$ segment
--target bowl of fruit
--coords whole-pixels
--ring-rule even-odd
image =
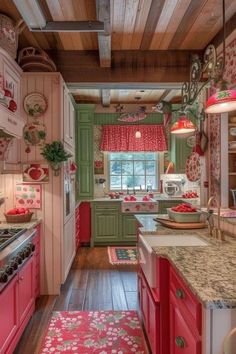
[[[27,208],[23,208],[14,208],[10,210],[6,213],[4,213],[7,223],[23,223],[28,222],[31,220],[33,213]]]
[[[169,216],[169,218],[179,223],[196,223],[200,222],[200,217],[202,213],[202,212],[198,210],[190,204],[188,203],[181,203],[175,207],[169,208],[167,208],[167,212]]]

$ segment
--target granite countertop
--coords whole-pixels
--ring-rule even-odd
[[[42,220],[41,218],[36,218],[38,219],[31,219],[31,221],[30,222],[22,223],[8,223],[4,220],[1,220],[0,223],[0,229],[8,229],[13,228],[20,229],[24,228],[25,229],[30,229],[35,227],[39,224],[40,224]]]
[[[236,240],[232,238],[227,238],[227,241],[222,242],[208,237],[207,229],[185,230],[177,230],[166,228],[155,222],[152,219],[158,215],[137,215],[136,218],[142,226],[141,231],[143,235],[174,234],[194,234],[203,238],[210,244],[202,247],[197,246],[179,247],[153,247],[154,251],[157,255],[168,259],[180,275],[191,290],[203,305],[207,308],[217,309],[236,308],[236,278],[235,274],[236,268]]]

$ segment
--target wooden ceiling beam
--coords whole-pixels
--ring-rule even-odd
[[[115,82],[119,83],[138,82],[155,83],[181,82],[188,81],[191,58],[192,53],[197,53],[201,55],[202,51],[190,51],[186,50],[170,51],[112,51],[112,64],[111,68],[100,67],[98,57],[97,51],[66,51],[58,50],[56,51],[48,51],[49,55],[51,56],[65,80],[67,82],[73,83],[77,82],[103,83],[105,82],[110,83]]]
[[[111,16],[110,11],[111,13],[110,4],[110,0],[96,0],[96,5],[97,19],[100,21],[104,22],[104,25],[105,33],[98,33],[98,44],[99,50],[100,66],[105,68],[111,66],[111,29],[110,20]]]
[[[109,107],[110,105],[110,101],[111,97],[110,90],[108,89],[102,89],[101,91],[102,105],[105,107]]]
[[[140,47],[141,50],[148,50],[150,47],[156,28],[158,22],[164,5],[165,4],[165,0],[161,0],[157,1],[158,0],[152,0],[152,1],[149,12],[144,31]]]

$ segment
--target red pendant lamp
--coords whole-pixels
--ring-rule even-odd
[[[196,126],[184,115],[183,115],[172,125],[171,129],[171,133],[177,135],[182,135],[191,133],[191,134],[195,132],[196,130]]]
[[[222,80],[222,85],[221,90],[212,95],[207,101],[206,104],[205,113],[210,114],[222,113],[229,112],[235,110],[236,110],[236,90],[233,90],[227,89],[226,84],[224,80]],[[226,35],[225,14],[225,0],[222,0],[223,18],[223,67],[222,72],[224,72],[225,64],[225,43]]]

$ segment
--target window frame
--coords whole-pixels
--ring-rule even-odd
[[[154,151],[154,154],[156,154],[156,160],[155,158],[156,164],[156,173],[157,185],[155,189],[153,188],[151,189],[155,192],[159,192],[160,178],[160,174],[163,173],[163,168],[164,154],[162,153],[155,153]],[[110,192],[117,192],[118,190],[122,191],[126,191],[126,187],[125,189],[111,189],[110,186],[111,177],[110,172],[110,161],[114,161],[115,160],[110,160],[109,153],[110,155],[109,151],[106,155],[106,163],[107,169],[106,167],[107,173],[107,181],[108,181],[106,190]],[[120,161],[133,161],[131,162],[140,161],[154,161],[152,160],[139,160],[141,159],[135,160],[130,160],[126,159],[128,160],[117,160]],[[139,190],[140,189],[135,189],[136,192],[146,193],[146,187],[145,189]],[[132,154],[136,152],[128,152],[127,153],[128,154]],[[153,152],[139,152],[142,153],[153,153]],[[145,174],[145,179],[149,176]],[[134,187],[130,187],[131,191]],[[124,152],[122,153],[126,153],[126,152]],[[154,175],[149,175],[152,176]]]

